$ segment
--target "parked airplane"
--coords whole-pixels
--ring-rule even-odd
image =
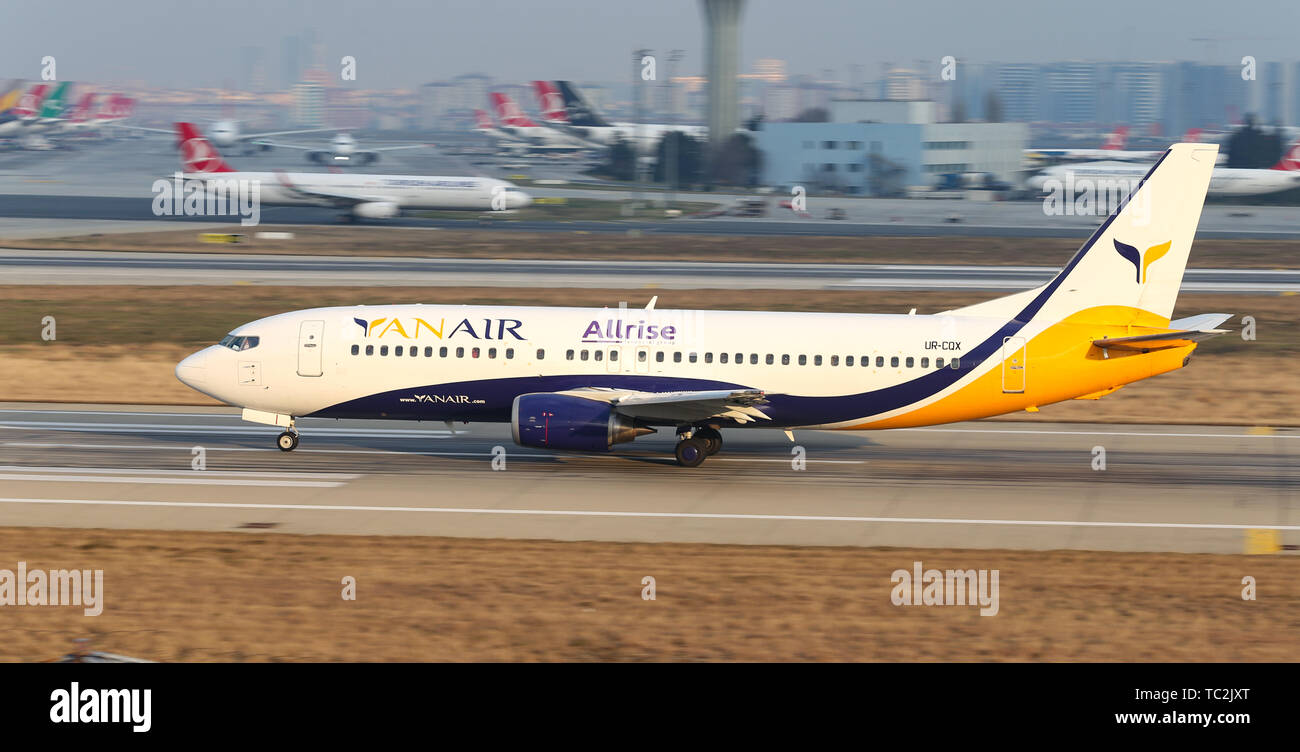
[[[1120,126],[1106,136],[1102,147],[1097,149],[1057,148],[1053,149],[1033,148],[1024,150],[1025,157],[1032,162],[1051,162],[1055,163],[1097,161],[1114,161],[1151,163],[1163,154],[1163,150],[1145,151],[1129,150],[1125,149],[1129,129],[1125,126]],[[1186,143],[1199,143],[1202,139],[1202,131],[1198,128],[1190,128],[1181,140]],[[1226,160],[1226,155],[1221,153],[1219,157],[1220,164]]]
[[[227,119],[214,122],[209,129],[211,136],[210,142],[218,147],[228,148],[242,146],[242,154],[247,155],[262,151],[270,151],[275,145],[266,140],[270,137],[323,132],[337,132],[339,128],[319,128],[253,133],[242,133],[239,121]],[[121,126],[131,130],[156,133],[175,134],[172,130],[134,126]]]
[[[176,123],[185,181],[203,181],[206,187],[216,180],[222,186],[229,186],[231,181],[248,181],[259,186],[261,204],[269,205],[309,205],[334,207],[345,210],[350,218],[392,218],[405,209],[458,210],[507,210],[525,207],[531,203],[531,198],[508,181],[479,177],[322,173],[250,172],[234,170],[192,123]]]
[[[554,127],[539,124],[531,120],[511,98],[499,92],[491,92],[490,97],[501,125],[496,127],[512,144],[523,144],[529,151],[552,153],[585,151],[595,148],[594,144],[585,142]]]
[[[267,142],[274,147],[301,150],[305,151],[307,160],[320,164],[354,164],[365,165],[379,161],[381,152],[421,148],[427,148],[428,144],[414,144],[363,149],[359,147],[355,138],[350,133],[340,132],[333,137],[327,150],[320,147]]]
[[[1216,145],[1176,144],[1152,167],[1134,195],[1100,226],[1057,276],[1039,288],[934,315],[895,315],[657,310],[654,298],[643,310],[422,304],[316,308],[272,316],[238,326],[219,342],[178,363],[175,375],[189,387],[243,409],[244,420],[284,427],[277,446],[288,452],[300,443],[295,421],[301,417],[509,422],[517,444],[544,449],[602,452],[663,427],[677,430],[676,460],[691,468],[722,447],[721,429],[762,427],[853,430],[935,425],[1027,410],[1070,399],[1096,399],[1130,383],[1184,367],[1200,340],[1219,334],[1229,314],[1206,314],[1170,321],[1217,153]]]
[[[1275,167],[1264,169],[1253,169],[1214,167],[1208,189],[1209,196],[1236,196],[1259,195],[1300,188],[1300,142],[1295,142]],[[1047,168],[1027,181],[1028,188],[1037,191],[1049,190],[1054,180],[1059,185],[1072,184],[1077,187],[1084,179],[1099,187],[1104,182],[1115,184],[1134,183],[1144,175],[1147,167],[1127,162],[1106,161],[1065,165],[1059,165]]]
[[[29,133],[29,128],[45,110],[44,103],[53,88],[48,84],[36,84],[26,91],[20,94],[16,102],[10,110],[0,121],[0,137],[14,137]]]
[[[544,118],[551,122],[565,123],[565,131],[585,141],[608,147],[620,140],[626,141],[642,152],[652,152],[665,135],[671,132],[681,132],[695,138],[708,139],[708,126],[643,123],[609,123],[588,103],[568,81],[558,81],[552,82],[534,81],[534,91],[538,95]],[[557,92],[564,105],[563,112],[555,108]]]

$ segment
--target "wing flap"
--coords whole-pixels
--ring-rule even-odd
[[[740,423],[747,423],[770,419],[759,407],[767,402],[764,391],[749,389],[660,392],[649,392],[596,388],[563,392],[575,396],[608,401],[616,412],[633,418],[688,423],[717,418],[733,420]]]

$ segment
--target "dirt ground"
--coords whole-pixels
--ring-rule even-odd
[[[195,230],[88,235],[12,241],[17,248],[146,251],[196,251],[218,253],[301,254],[462,258],[654,260],[708,261],[945,264],[998,264],[1063,266],[1086,239],[1091,230],[1083,228],[1077,238],[898,237],[761,236],[688,236],[647,233],[525,232],[484,230],[443,230],[416,228],[286,226],[273,229],[296,234],[292,240],[257,240],[250,231],[238,245],[203,243]],[[1300,257],[1300,240],[1206,240],[1197,240],[1191,257],[1194,266],[1233,268],[1293,268]]]
[[[568,290],[524,291],[517,288],[417,288],[52,286],[0,286],[0,400],[24,401],[186,404],[216,404],[176,381],[172,369],[183,356],[214,342],[238,324],[283,311],[312,306],[394,302],[436,302],[448,304],[516,304],[528,299],[532,304],[614,305],[630,296],[627,290]],[[1238,330],[1242,314],[1256,317],[1258,340],[1247,342],[1234,334],[1213,339],[1201,346],[1188,368],[1129,386],[1098,401],[1072,401],[1044,407],[1039,414],[1010,416],[1016,420],[1300,425],[1300,382],[1293,367],[1300,348],[1300,296],[1254,296],[1187,294],[1180,297],[1178,315],[1217,311],[1239,314],[1226,326]],[[759,290],[660,291],[659,309],[706,305],[722,309],[903,312],[915,305],[920,313],[931,313],[989,298],[988,293]],[[57,340],[41,342],[41,318],[56,316]]]
[[[209,533],[0,528],[0,567],[104,569],[104,613],[88,618],[79,607],[0,607],[0,661],[47,661],[70,651],[76,638],[92,638],[94,649],[168,661],[1300,661],[1300,586],[1292,557],[786,547],[309,536],[256,533]],[[927,569],[999,569],[999,614],[982,618],[977,607],[893,606],[891,574],[917,561]],[[1257,601],[1241,599],[1244,576],[1257,580]],[[356,578],[356,600],[343,600],[343,577]],[[655,578],[655,600],[642,600],[643,577]]]

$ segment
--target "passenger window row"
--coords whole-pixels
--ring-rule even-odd
[[[796,355],[783,354],[779,356],[781,365],[791,365],[793,356],[797,365],[832,366],[860,367],[871,367],[873,356],[833,355],[826,359],[821,355]],[[774,354],[742,353],[723,353],[716,354],[716,363],[743,365],[748,357],[749,365],[758,365],[761,359],[765,365],[775,365],[778,356]],[[715,362],[715,354],[711,352],[702,353],[674,351],[671,356],[671,362],[676,363],[686,362],[711,364]],[[606,350],[568,349],[566,353],[566,360],[601,361]],[[890,368],[917,368],[917,357],[889,356],[888,361]],[[936,357],[933,368],[960,368],[960,359]],[[931,357],[919,357],[919,368],[931,369]],[[885,368],[886,356],[874,356],[874,363],[877,368]],[[663,350],[654,353],[655,362],[664,363],[668,356]],[[647,354],[645,350],[637,350],[637,362],[647,362]],[[608,356],[611,361],[618,359],[619,349],[608,350]]]
[[[500,356],[504,359],[515,359],[515,348],[505,348],[502,354],[497,347],[484,348],[476,347],[456,347],[453,352],[449,347],[443,346],[436,349],[437,357],[444,358],[450,357],[463,358],[467,356],[474,358],[486,357],[488,359],[496,359]],[[419,357],[422,349],[418,346],[405,346],[399,345],[392,347],[385,345],[365,345],[363,354],[367,356]],[[355,356],[363,353],[362,345],[353,344],[349,352]],[[431,346],[424,346],[423,357],[434,357],[435,349]],[[545,356],[545,349],[537,349],[536,360],[543,360]]]
[[[873,356],[833,355],[826,359],[821,355],[798,355],[780,354],[780,365],[819,366],[872,367]],[[503,354],[498,348],[462,347],[451,348],[443,346],[436,349],[437,358],[462,358],[515,359],[514,348],[505,348]],[[364,345],[353,344],[351,348],[351,355],[406,357],[419,357],[422,351],[419,346]],[[716,360],[718,364],[757,364],[776,365],[778,355],[769,353],[764,355],[756,353],[717,353]],[[566,353],[566,360],[592,361],[601,362],[607,357],[612,362],[618,361],[620,351],[616,349],[607,350],[569,349]],[[888,356],[888,368],[915,368],[930,369],[931,357]],[[711,352],[703,353],[674,351],[671,355],[671,363],[715,363],[715,354]],[[933,368],[960,369],[960,358],[935,357]],[[886,367],[887,357],[874,355],[874,367],[879,368]],[[654,362],[663,363],[669,358],[663,350],[654,352]],[[638,362],[648,362],[648,352],[640,348],[635,355]],[[435,347],[424,346],[422,353],[425,358],[434,357]],[[545,360],[545,349],[537,349],[536,360]]]

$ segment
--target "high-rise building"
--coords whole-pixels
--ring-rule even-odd
[[[1004,64],[997,67],[996,93],[1002,107],[1002,119],[1009,122],[1030,122],[1042,119],[1039,106],[1040,88],[1040,66],[1029,64]],[[982,96],[974,118],[984,118]]]
[[[326,118],[326,89],[322,84],[303,81],[294,85],[293,89],[294,101],[293,117],[296,125],[311,127],[323,127],[327,125]]]

